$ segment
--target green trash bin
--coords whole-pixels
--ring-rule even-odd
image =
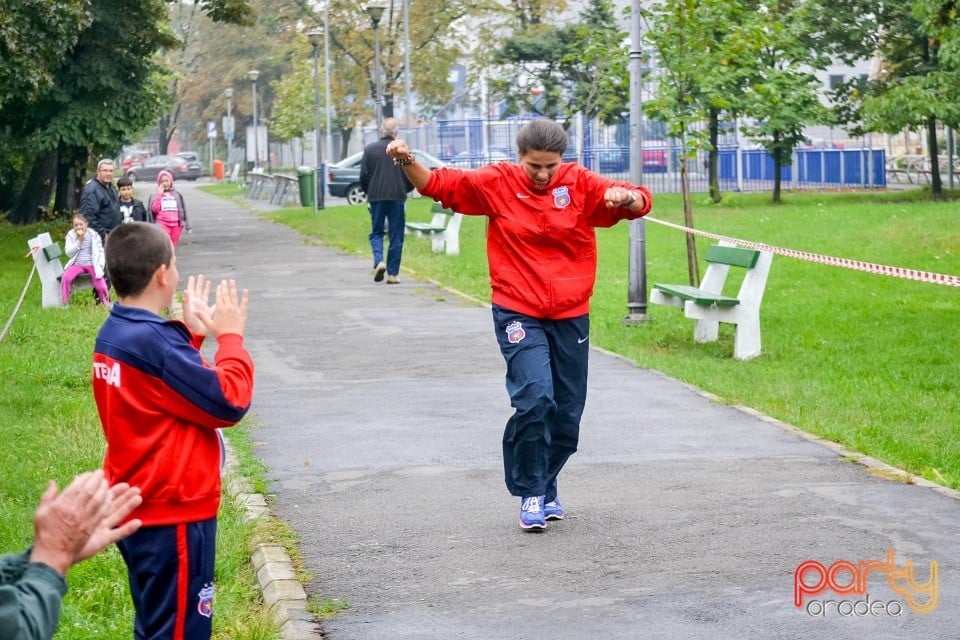
[[[315,199],[315,168],[302,166],[297,169],[299,192],[301,206],[313,206]]]

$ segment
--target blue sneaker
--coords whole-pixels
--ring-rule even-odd
[[[547,502],[543,505],[543,509],[545,520],[560,520],[564,519],[564,510],[560,502],[558,497],[553,500],[554,501]]]
[[[522,498],[519,520],[519,526],[524,529],[529,530],[541,530],[545,529],[546,523],[543,508],[543,496],[534,496]]]

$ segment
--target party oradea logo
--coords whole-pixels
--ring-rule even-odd
[[[930,561],[926,580],[922,582],[917,578],[913,561],[907,560],[902,567],[897,566],[895,552],[888,547],[885,560],[861,560],[857,562],[846,560],[839,560],[827,566],[816,560],[806,560],[798,565],[794,574],[794,605],[805,610],[812,616],[825,617],[829,615],[856,617],[901,616],[904,612],[904,603],[916,614],[930,614],[939,604],[939,570],[937,561]],[[885,584],[895,597],[888,600],[871,595],[869,590]],[[828,592],[835,594],[842,599],[828,599]]]

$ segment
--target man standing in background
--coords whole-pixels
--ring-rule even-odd
[[[396,119],[388,118],[381,124],[379,140],[367,146],[363,153],[359,180],[362,189],[367,194],[372,226],[369,238],[373,256],[375,282],[383,281],[385,273],[387,284],[397,284],[402,254],[405,224],[405,199],[413,186],[401,170],[386,153],[387,145],[396,138],[398,131]],[[389,244],[386,259],[384,263],[383,239],[385,221]]]
[[[82,192],[80,203],[80,211],[88,221],[90,228],[97,232],[104,243],[108,234],[122,222],[123,218],[120,211],[119,196],[116,188],[113,184],[115,168],[113,160],[103,159],[98,162],[96,177],[87,182]]]

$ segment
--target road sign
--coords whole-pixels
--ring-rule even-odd
[[[234,140],[235,126],[234,116],[226,116],[228,117],[223,117],[222,122],[224,137],[226,140],[230,141]]]
[[[215,121],[208,121],[207,126],[207,135],[208,139],[214,139],[218,136],[217,129],[217,125]]]

